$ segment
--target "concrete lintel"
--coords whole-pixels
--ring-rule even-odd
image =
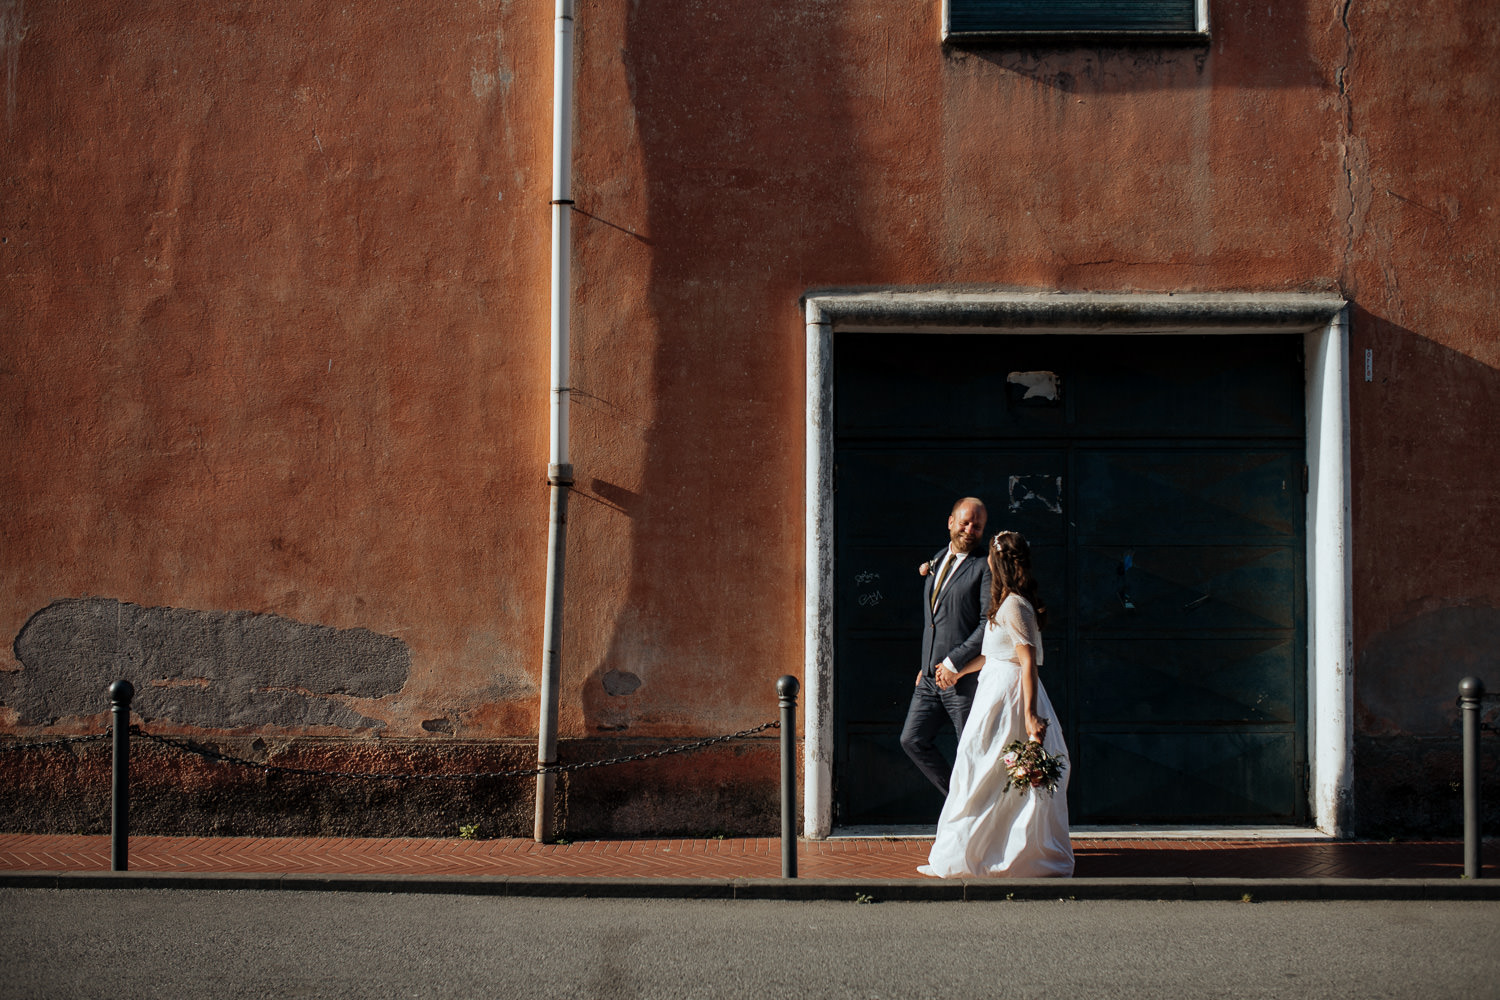
[[[835,332],[894,330],[929,332],[958,332],[1003,329],[1013,332],[1077,333],[1132,332],[1159,334],[1212,332],[1267,333],[1309,332],[1327,325],[1346,304],[1337,293],[1255,292],[1187,293],[1069,292],[891,289],[813,291],[804,296],[807,323],[830,326]]]

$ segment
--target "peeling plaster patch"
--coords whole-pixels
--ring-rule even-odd
[[[206,690],[210,683],[207,678],[198,677],[190,678],[159,678],[151,680],[149,684],[153,687],[178,687],[195,688],[201,690]]]
[[[1023,399],[1038,398],[1055,401],[1058,397],[1058,377],[1054,372],[1042,371],[1009,373],[1007,382],[1024,387]]]
[[[641,686],[642,682],[638,676],[630,672],[613,669],[603,674],[602,683],[607,693],[613,696],[626,696],[632,694]]]
[[[455,727],[451,719],[445,717],[441,718],[425,720],[421,724],[422,729],[428,732],[436,732],[451,735],[455,735]]]
[[[597,667],[584,687],[582,702],[586,723],[596,732],[621,732],[627,730],[638,720],[632,695],[642,687],[643,682],[639,675],[616,667],[607,669],[602,665]]]
[[[650,692],[644,690],[653,670],[669,665],[668,658],[658,644],[657,631],[651,622],[642,620],[636,610],[626,607],[620,611],[614,623],[608,651],[589,672],[580,689],[580,705],[586,727],[595,732],[620,732],[646,719],[652,709]],[[671,669],[681,669],[680,663]]]
[[[129,679],[138,690],[132,707],[142,718],[215,729],[266,726],[332,726],[347,729],[384,727],[343,704],[347,698],[374,698],[400,691],[410,673],[411,651],[401,640],[359,628],[343,630],[301,623],[272,614],[142,607],[109,599],[60,600],[36,613],[19,632],[13,648],[22,670],[0,676],[0,703],[14,710],[24,724],[51,724],[64,717],[97,715],[108,708],[106,689],[115,679]]]
[[[1494,651],[1500,648],[1500,609],[1488,607],[1449,607],[1422,614],[1372,637],[1361,654],[1356,674],[1356,701],[1369,717],[1363,735],[1400,735],[1404,737],[1453,736],[1458,719],[1457,692],[1459,680],[1468,675],[1480,676],[1488,687],[1496,684]]]

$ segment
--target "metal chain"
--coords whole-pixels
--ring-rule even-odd
[[[0,746],[0,752],[4,752],[97,741],[109,739],[112,733],[108,730],[104,733],[81,736],[58,738],[37,742],[11,742]]]
[[[200,746],[190,741],[148,733],[133,724],[129,731],[150,741],[221,762],[267,771],[300,775],[368,780],[456,780],[513,778],[582,770],[667,756],[751,736],[780,726],[780,721],[773,721],[751,729],[681,745],[627,756],[572,764],[558,764],[505,771],[458,773],[378,773],[331,771],[271,764],[238,757]]]

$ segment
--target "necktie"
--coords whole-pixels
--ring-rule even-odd
[[[941,567],[939,574],[934,583],[931,597],[932,609],[934,612],[937,606],[941,589],[951,571],[956,564],[957,558],[951,552]]]

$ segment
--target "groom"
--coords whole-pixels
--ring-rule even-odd
[[[991,575],[983,542],[987,511],[982,501],[968,496],[956,502],[948,520],[949,544],[920,569],[924,576],[924,627],[921,666],[900,740],[902,747],[920,769],[946,797],[951,766],[933,744],[936,737],[950,722],[956,733],[961,733],[974,697],[979,673],[970,673],[954,682],[953,674],[980,653],[985,622],[991,603]]]

